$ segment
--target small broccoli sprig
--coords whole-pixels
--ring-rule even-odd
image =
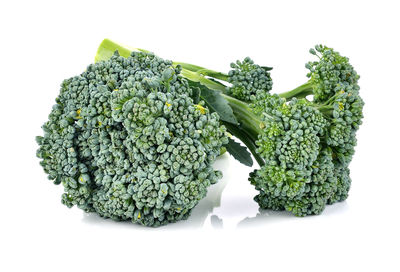
[[[147,226],[157,226],[187,218],[191,211],[206,194],[207,188],[221,178],[222,174],[211,167],[220,152],[221,147],[228,142],[225,127],[220,125],[219,116],[215,113],[210,113],[207,107],[201,103],[197,104],[192,100],[193,91],[186,80],[180,76],[180,67],[173,68],[171,62],[162,59],[150,53],[133,52],[128,59],[115,54],[108,60],[89,65],[86,71],[80,75],[64,81],[59,95],[46,123],[43,126],[44,136],[36,137],[40,147],[37,154],[45,171],[56,184],[63,184],[65,191],[62,197],[62,203],[69,207],[76,206],[88,212],[96,212],[101,216],[118,220],[129,220]]]
[[[359,94],[359,87],[358,82],[359,76],[349,62],[348,58],[342,56],[337,52],[330,48],[318,44],[315,49],[311,49],[310,53],[318,57],[320,61],[309,62],[305,65],[310,71],[307,75],[310,79],[307,83],[291,91],[279,95],[289,100],[295,98],[301,98],[307,95],[313,95],[313,103],[317,109],[323,113],[326,118],[330,121],[330,125],[327,130],[325,141],[334,151],[333,155],[337,164],[342,164],[346,166],[350,163],[356,143],[356,133],[359,127],[362,123],[363,116],[362,111],[364,103]]]
[[[231,67],[232,69],[229,73],[228,82],[232,84],[232,86],[227,88],[227,94],[239,99],[243,101],[250,101],[256,94],[258,90],[262,90],[268,93],[272,88],[272,80],[268,71],[272,68],[265,67],[261,67],[253,62],[248,56],[242,61],[236,61],[236,63],[231,63]]]

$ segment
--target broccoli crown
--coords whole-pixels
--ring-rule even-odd
[[[251,173],[249,180],[260,193],[255,197],[261,208],[268,208],[278,210],[287,210],[298,216],[321,213],[326,205],[347,199],[351,183],[348,166],[351,161],[356,143],[356,133],[362,122],[362,110],[364,103],[359,95],[358,76],[346,57],[342,57],[331,49],[323,46],[317,46],[309,51],[314,55],[321,54],[319,62],[308,62],[307,67],[312,71],[308,74],[315,98],[311,101],[304,98],[298,100],[295,95],[289,102],[284,98],[259,91],[252,101],[251,107],[253,112],[260,116],[262,130],[256,142],[257,152],[265,161],[265,165]],[[302,96],[299,92],[295,94]]]
[[[54,180],[54,184],[63,184],[65,192],[62,196],[62,203],[69,207],[76,206],[87,212],[96,212],[101,216],[118,220],[127,220],[147,226],[157,226],[187,218],[193,208],[206,195],[207,187],[221,179],[222,174],[211,167],[219,153],[221,146],[227,143],[225,127],[220,125],[218,115],[210,112],[201,105],[194,104],[188,82],[180,76],[180,68],[173,68],[171,62],[162,59],[150,53],[141,53],[133,52],[128,59],[116,54],[109,60],[90,65],[81,75],[65,80],[62,84],[60,93],[46,123],[43,125],[44,137],[36,137],[39,145],[37,156],[42,159],[41,163],[50,180]]]
[[[258,90],[262,90],[265,92],[269,92],[272,88],[272,80],[268,71],[270,69],[265,67],[261,67],[253,62],[248,56],[242,61],[236,61],[236,63],[231,63],[231,68],[234,69],[230,71],[228,75],[228,81],[233,85],[227,88],[227,93],[238,99],[245,101],[250,101],[256,94]]]

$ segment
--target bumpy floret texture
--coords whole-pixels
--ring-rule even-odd
[[[327,192],[333,191],[336,184],[333,180],[331,183],[326,182],[328,178],[332,178],[334,166],[332,162],[332,156],[326,155],[327,152],[321,152],[320,143],[325,134],[326,128],[329,124],[320,112],[313,107],[312,103],[303,99],[299,100],[293,99],[288,103],[277,95],[273,96],[260,92],[253,104],[253,110],[261,116],[263,130],[256,143],[258,147],[257,152],[265,159],[265,165],[250,175],[250,182],[261,192],[255,198],[261,208],[280,210],[286,209],[299,216],[321,213],[332,194]]]
[[[333,108],[331,124],[327,132],[326,142],[335,152],[336,159],[339,164],[342,164],[347,167],[351,161],[357,141],[356,138],[356,133],[362,122],[362,118],[363,116],[362,111],[364,103],[358,93],[357,89],[350,85],[351,86],[342,86],[341,90],[339,91],[325,103],[321,110],[324,110],[327,106]]]
[[[326,100],[342,89],[343,85],[348,86],[358,87],[357,83],[359,78],[359,76],[350,63],[348,57],[342,56],[331,48],[317,44],[314,49],[310,49],[311,54],[318,56],[319,60],[306,63],[306,68],[310,70],[306,77],[310,77],[310,81],[313,85],[314,93],[314,101],[324,101]]]
[[[258,145],[258,153],[262,155],[266,164],[271,165],[276,164],[286,168],[291,168],[295,170],[302,170],[312,165],[318,156],[320,137],[324,135],[326,127],[328,123],[321,113],[313,107],[311,103],[305,100],[292,99],[289,103],[275,95],[264,94],[260,91],[252,106],[254,111],[260,115],[263,129],[256,144]]]
[[[351,185],[348,167],[351,161],[356,143],[356,133],[362,122],[362,110],[364,103],[359,95],[358,76],[346,58],[329,48],[322,46],[317,46],[309,52],[320,57],[319,62],[310,62],[306,65],[310,70],[310,83],[314,91],[314,98],[312,102],[305,99],[299,99],[294,98],[289,102],[275,95],[259,92],[251,104],[253,112],[260,116],[263,126],[262,131],[257,142],[258,148],[257,152],[264,158],[265,165],[251,174],[249,179],[259,192],[255,199],[261,207],[277,210],[287,210],[298,216],[302,216],[321,213],[327,204],[332,204],[346,199]]]
[[[228,94],[234,97],[244,101],[250,101],[256,94],[258,90],[262,90],[265,92],[269,92],[272,88],[272,80],[268,71],[268,68],[262,67],[256,64],[248,57],[241,61],[236,61],[236,63],[231,63],[232,70],[228,73],[229,78],[229,82],[233,85],[227,89]]]
[[[44,136],[36,138],[40,146],[37,154],[48,177],[57,184],[63,183],[65,192],[62,196],[62,203],[70,207],[75,205],[88,212],[96,212],[101,216],[118,220],[128,220],[148,226],[157,226],[187,218],[194,207],[206,194],[207,188],[221,178],[221,173],[212,169],[212,164],[219,154],[221,146],[227,142],[225,128],[220,125],[218,115],[209,113],[207,109],[199,105],[195,105],[190,95],[191,91],[186,81],[179,74],[179,68],[174,69],[169,62],[148,53],[134,53],[128,59],[115,55],[109,60],[90,65],[84,73],[64,81],[48,120],[43,126]]]

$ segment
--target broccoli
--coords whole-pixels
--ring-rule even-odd
[[[228,143],[226,128],[221,124],[218,113],[211,113],[202,101],[194,101],[196,91],[180,74],[181,68],[172,66],[172,62],[164,60],[151,53],[143,52],[133,52],[126,58],[114,53],[109,59],[89,65],[86,71],[79,75],[65,80],[47,121],[43,126],[44,136],[36,137],[39,145],[37,156],[42,159],[40,163],[50,179],[56,184],[63,184],[65,192],[62,196],[62,203],[69,207],[76,206],[87,212],[95,212],[104,217],[116,220],[127,220],[147,226],[158,226],[187,218],[195,206],[206,194],[208,187],[218,181],[222,175],[220,171],[215,171],[211,166],[220,153],[220,148]]]
[[[188,218],[192,210],[207,193],[207,188],[222,178],[222,173],[213,169],[212,164],[225,149],[243,164],[251,166],[253,162],[248,149],[261,167],[250,173],[249,181],[260,192],[254,199],[263,208],[289,211],[298,216],[322,213],[326,205],[347,199],[351,183],[349,167],[356,143],[356,133],[362,122],[363,101],[359,95],[358,76],[347,58],[325,46],[319,45],[309,51],[320,60],[306,63],[308,82],[288,92],[271,95],[272,81],[269,71],[273,68],[258,66],[249,57],[230,65],[233,70],[226,74],[191,64],[164,60],[145,50],[124,47],[106,39],[101,43],[95,59],[96,63],[88,66],[86,71],[79,75],[65,80],[47,121],[43,126],[44,135],[36,138],[39,147],[37,155],[44,170],[55,184],[63,184],[65,192],[62,196],[62,203],[69,207],[76,206],[87,212],[95,212],[104,217],[116,220],[127,220],[147,226],[158,226]],[[234,141],[229,135],[237,136],[246,147]]]
[[[359,94],[358,75],[347,58],[327,46],[318,45],[309,52],[318,57],[318,61],[308,62],[305,67],[309,70],[307,82],[291,91],[279,94],[270,94],[272,82],[268,71],[272,68],[263,68],[257,65],[249,58],[232,65],[233,70],[226,74],[190,64],[174,62],[174,65],[182,65],[182,75],[190,81],[201,83],[203,91],[208,92],[210,89],[227,101],[238,123],[222,120],[229,132],[241,140],[245,144],[261,167],[250,174],[249,180],[260,193],[254,198],[261,208],[289,211],[298,216],[322,213],[326,205],[342,201],[347,198],[351,183],[349,167],[356,143],[356,133],[362,122],[362,111],[364,103]],[[111,47],[115,50],[119,47]]]

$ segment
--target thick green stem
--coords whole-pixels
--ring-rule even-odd
[[[180,65],[183,68],[190,71],[194,72],[198,72],[197,71],[205,69],[204,67],[199,66],[195,65],[182,62],[175,62],[174,60],[173,65],[174,66]]]
[[[263,132],[262,131],[260,127],[261,121],[256,115],[252,113],[250,108],[249,108],[248,104],[239,100],[224,94],[221,94],[228,102],[241,126],[253,139],[257,139],[258,135]]]
[[[173,62],[174,67],[175,66],[180,65],[182,68],[190,71],[195,72],[204,76],[212,77],[212,78],[221,80],[227,82],[228,82],[229,78],[230,77],[226,74],[209,69],[207,69],[203,67],[195,65],[182,62]]]
[[[258,154],[257,149],[255,142],[258,138],[258,135],[262,133],[261,124],[262,123],[258,116],[253,113],[247,103],[224,94],[221,94],[228,102],[232,109],[235,116],[239,122],[241,126],[234,126],[231,124],[226,123],[225,125],[231,133],[242,141],[248,148],[259,165],[261,166],[265,165],[263,158]]]
[[[306,83],[290,91],[282,93],[279,94],[280,97],[285,98],[289,100],[294,97],[299,98],[303,98],[307,96],[308,95],[313,94],[313,91],[312,84],[309,82]]]
[[[196,73],[198,72],[193,72],[186,69],[182,68],[181,73],[182,76],[192,81],[201,83],[203,85],[213,90],[220,91],[224,92],[226,90],[226,86],[225,86],[222,84],[209,79],[204,77],[203,75]]]

